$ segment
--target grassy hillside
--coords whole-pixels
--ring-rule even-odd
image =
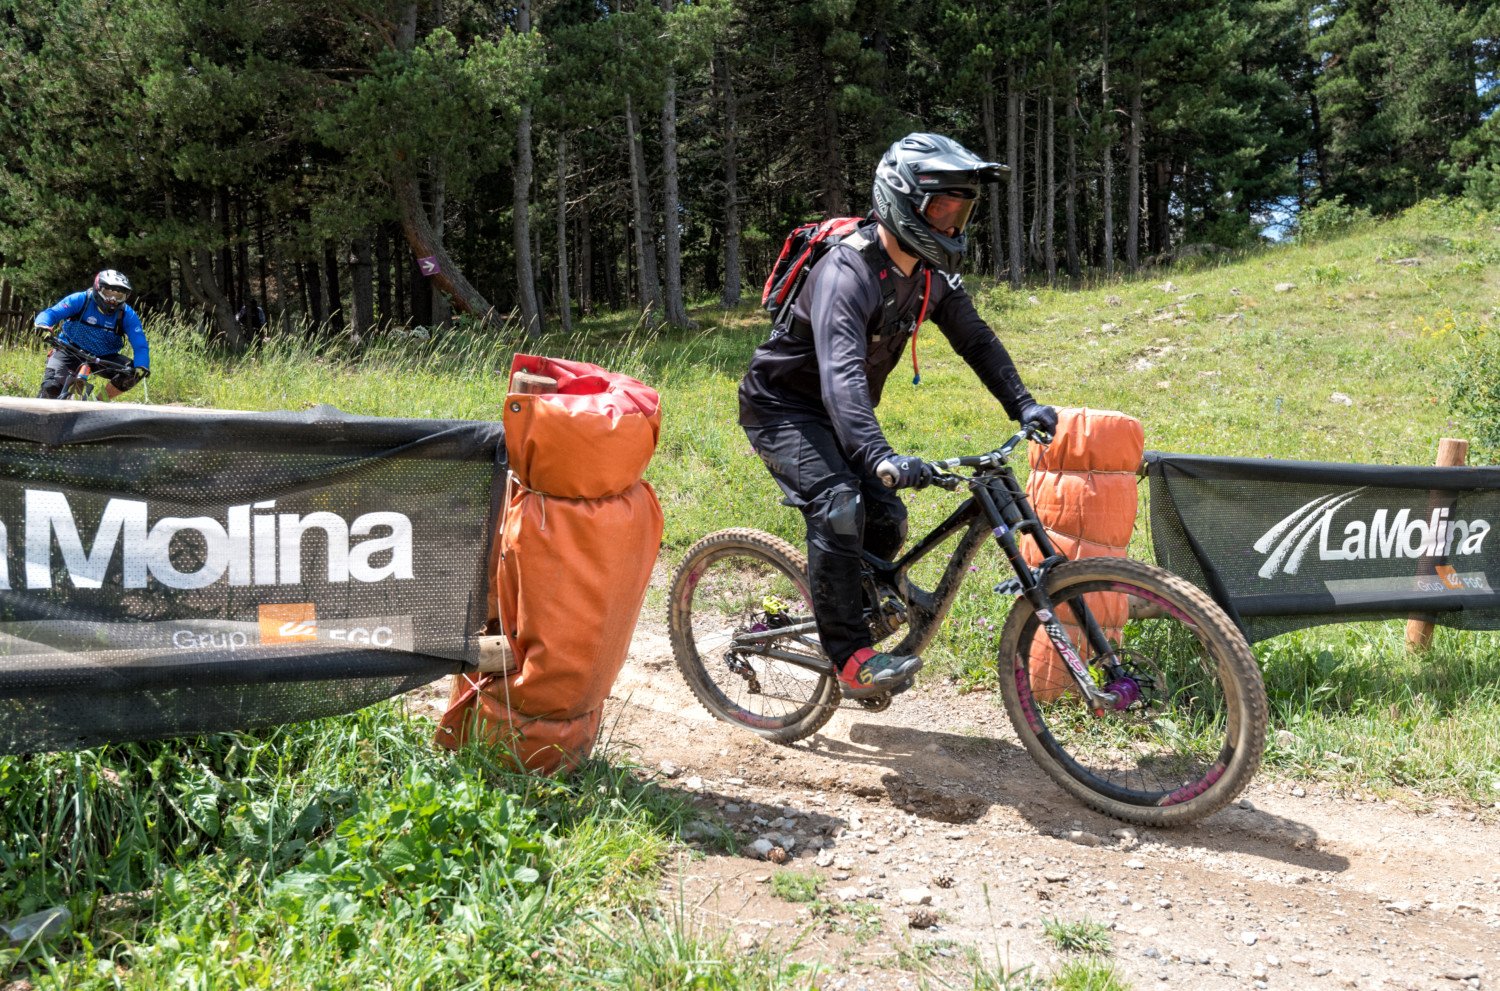
[[[504,775],[473,753],[456,760],[429,748],[423,727],[389,704],[357,715],[264,733],[0,761],[0,920],[67,900],[84,934],[16,971],[41,987],[299,987],[684,986],[689,967],[705,987],[776,987],[789,977],[769,961],[738,957],[644,913],[619,920],[618,908],[649,905],[653,866],[685,812],[623,771],[601,764],[564,785]],[[1429,203],[1392,222],[1362,224],[1322,242],[1209,261],[1079,291],[1020,291],[970,279],[971,290],[1041,401],[1124,410],[1145,421],[1148,447],[1168,451],[1382,463],[1429,463],[1439,437],[1470,432],[1450,417],[1450,383],[1493,319],[1500,241],[1493,219],[1459,206]],[[1441,631],[1429,656],[1408,657],[1398,624],[1361,624],[1292,634],[1258,647],[1274,707],[1269,772],[1329,778],[1349,788],[1419,804],[1442,794],[1485,805],[1500,800],[1500,668],[1493,635]],[[664,397],[663,439],[649,473],[667,513],[666,563],[702,534],[729,525],[757,525],[796,540],[801,530],[735,425],[735,385],[766,324],[759,312],[701,307],[694,332],[647,333],[628,317],[597,318],[569,340],[546,336],[525,350],[597,361],[656,385]],[[358,414],[496,418],[513,339],[393,334],[355,354],[343,343],[276,342],[242,359],[210,354],[189,330],[154,322],[151,401],[250,409],[301,408],[323,401]],[[921,335],[922,386],[896,372],[880,415],[896,448],[933,457],[986,450],[1013,429],[931,325]],[[1001,574],[986,560],[959,602],[925,677],[952,677],[983,691],[991,681],[990,643],[1006,607],[988,591]],[[35,344],[0,352],[0,388],[12,395],[34,394],[42,358]],[[945,515],[954,496],[930,491],[911,496],[914,530]],[[0,949],[0,985],[16,952]],[[1150,555],[1143,526],[1134,552]]]

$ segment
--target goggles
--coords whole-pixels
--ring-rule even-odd
[[[956,237],[964,231],[977,201],[977,193],[949,191],[928,193],[923,200],[919,211],[925,221],[937,232],[949,237]]]
[[[97,290],[99,297],[106,302],[116,304],[124,302],[129,297],[129,291],[118,288],[105,286],[101,287]]]

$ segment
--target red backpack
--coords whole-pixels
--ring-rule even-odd
[[[763,307],[780,319],[782,307],[793,302],[810,269],[830,248],[852,233],[866,221],[863,217],[840,217],[801,225],[789,234],[765,284],[762,300]]]

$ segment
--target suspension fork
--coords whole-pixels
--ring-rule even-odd
[[[1079,655],[1056,617],[1053,603],[1045,588],[1047,572],[1054,566],[1067,560],[1055,548],[1040,521],[1025,503],[1026,497],[1012,474],[1000,477],[1005,484],[1001,502],[997,502],[992,486],[982,483],[970,485],[973,493],[992,525],[992,534],[1017,576],[1023,595],[1032,606],[1050,641],[1062,658],[1089,707],[1097,716],[1121,703],[1121,695],[1101,687]],[[1124,674],[1112,647],[1098,622],[1080,598],[1076,598],[1067,604],[1084,631],[1095,657],[1099,658],[1112,679],[1111,685]],[[1016,539],[1016,533],[1029,533],[1045,557],[1035,570],[1027,564]]]

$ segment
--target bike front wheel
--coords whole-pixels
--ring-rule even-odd
[[[775,742],[787,743],[806,737],[824,725],[838,707],[836,680],[815,632],[805,556],[784,540],[754,529],[736,528],[708,535],[691,547],[675,572],[670,593],[669,624],[675,662],[698,699],[712,714]]]
[[[1120,696],[1118,705],[1097,713],[1088,708],[1030,601],[1018,598],[1001,634],[999,681],[1009,717],[1025,748],[1052,779],[1088,806],[1117,818],[1142,825],[1165,826],[1193,822],[1225,806],[1243,790],[1259,766],[1265,743],[1267,704],[1261,675],[1247,642],[1223,610],[1198,588],[1161,568],[1122,558],[1091,558],[1061,564],[1048,573],[1047,586],[1054,614],[1097,683]],[[1083,633],[1080,602],[1102,627],[1113,656],[1096,653]],[[1126,675],[1112,682],[1108,669],[1117,662]]]

